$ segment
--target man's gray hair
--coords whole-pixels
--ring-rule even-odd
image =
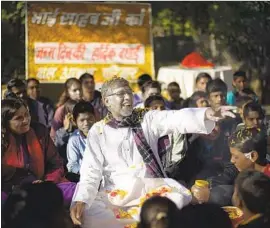
[[[102,99],[103,99],[108,95],[108,91],[113,90],[111,89],[116,88],[116,84],[118,86],[129,86],[129,82],[125,79],[120,77],[116,77],[116,76],[111,79],[107,81],[103,84],[101,89]]]

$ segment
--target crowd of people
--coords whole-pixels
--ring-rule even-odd
[[[234,224],[222,207],[234,205],[243,211],[243,218],[236,226],[240,228],[263,228],[270,227],[270,178],[269,123],[256,95],[249,87],[245,72],[239,71],[233,75],[233,91],[228,91],[227,86],[221,79],[213,79],[206,73],[200,73],[195,80],[195,92],[187,99],[182,99],[180,86],[174,81],[167,86],[168,97],[163,96],[161,84],[149,75],[143,74],[138,79],[138,92],[134,93],[126,79],[117,77],[105,82],[100,91],[96,90],[94,76],[86,73],[79,78],[70,78],[65,83],[63,92],[56,105],[49,99],[42,96],[38,79],[31,78],[26,81],[14,78],[7,83],[7,90],[1,103],[1,168],[2,186],[1,190],[3,227],[9,228],[22,227],[67,228],[77,226],[94,228],[99,227],[109,228],[124,227],[115,218],[115,216],[103,201],[100,193],[113,188],[131,178],[170,178],[175,180],[187,189],[191,190],[192,196],[186,206],[180,208],[171,200],[165,197],[155,196],[145,201],[140,211],[140,222],[136,225],[141,228],[194,228],[199,227],[218,228],[232,228]]]

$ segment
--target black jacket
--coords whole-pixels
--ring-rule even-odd
[[[236,178],[239,173],[239,172],[235,166],[230,162],[229,162],[224,165],[224,170],[220,175],[209,178],[208,180],[210,184],[210,188],[212,188],[221,185],[234,185],[234,182]]]
[[[270,226],[270,218],[267,218],[267,216],[262,216],[252,221],[247,224],[243,225],[239,225],[238,228],[269,228]]]

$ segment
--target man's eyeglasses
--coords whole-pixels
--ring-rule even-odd
[[[124,91],[121,91],[107,95],[108,96],[106,97],[115,95],[119,97],[124,97],[126,94],[130,96],[134,93],[133,92],[132,90],[128,90]]]

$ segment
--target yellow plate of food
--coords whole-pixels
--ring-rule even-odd
[[[223,208],[228,214],[231,220],[234,225],[240,222],[243,218],[243,213],[239,208],[232,206],[227,206],[223,207]]]
[[[136,223],[131,223],[133,224],[129,224],[124,227],[125,228],[137,228],[138,226],[138,224]]]

